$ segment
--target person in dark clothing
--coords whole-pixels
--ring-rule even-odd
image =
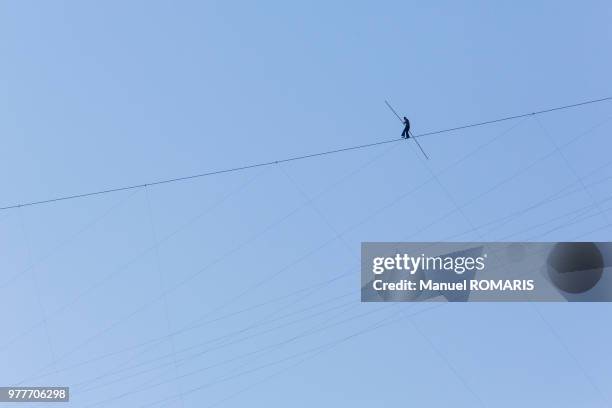
[[[410,128],[410,121],[404,115],[403,120],[403,122],[405,126],[405,127],[401,135],[403,139],[404,138],[409,138],[410,136],[410,132],[409,134]]]

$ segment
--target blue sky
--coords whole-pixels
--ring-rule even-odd
[[[430,406],[611,406],[612,364],[607,304],[514,304],[420,305],[359,304],[359,247],[361,241],[514,240],[610,240],[612,215],[610,199],[612,102],[510,122],[420,139],[432,160],[425,162],[411,143],[394,144],[250,171],[0,213],[0,301],[5,311],[5,336],[0,345],[0,384],[71,385],[73,406],[271,406],[387,406],[409,402]],[[402,127],[384,105],[385,98],[410,119],[416,134],[610,95],[612,5],[604,1],[566,3],[538,1],[523,5],[485,2],[319,2],[304,4],[281,2],[10,2],[0,4],[0,131],[3,143],[0,163],[1,205],[6,205],[192,174],[399,137]],[[527,212],[518,213],[543,199],[548,201]]]

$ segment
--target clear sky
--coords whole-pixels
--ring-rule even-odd
[[[249,171],[0,213],[0,300],[4,320],[0,350],[0,385],[68,385],[74,407],[171,407],[454,406],[610,407],[612,403],[610,304],[454,304],[447,305],[367,304],[359,303],[359,253],[361,241],[518,240],[611,240],[612,102],[511,122],[421,138],[431,160],[425,162],[412,143],[400,143]],[[611,83],[612,3],[603,0],[583,2],[358,2],[8,1],[0,2],[0,177],[2,206],[232,167],[399,137],[403,127],[382,103],[386,99],[411,119],[414,134],[612,95]]]

